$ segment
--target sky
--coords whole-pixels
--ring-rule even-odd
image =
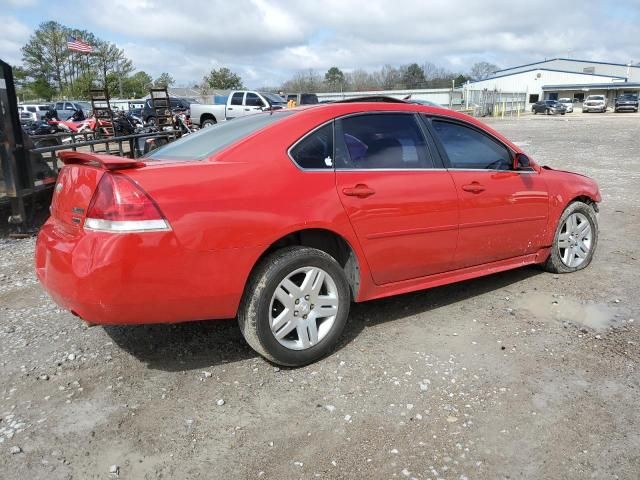
[[[466,73],[476,61],[488,61],[502,68],[558,57],[563,57],[620,63],[640,63],[640,0],[539,0],[534,2],[518,0],[319,0],[110,0],[103,2],[68,0],[0,0],[0,58],[13,64],[21,62],[21,48],[41,22],[55,20],[67,26],[91,31],[99,37],[117,44],[134,63],[135,67],[156,77],[162,72],[169,72],[180,85],[193,85],[212,69],[225,66],[239,73],[247,87],[277,86],[297,72],[312,69],[322,74],[333,65],[347,72],[355,69],[376,70],[387,64],[398,65],[430,62],[456,72]]]

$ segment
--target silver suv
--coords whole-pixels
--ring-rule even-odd
[[[50,105],[42,104],[23,104],[17,106],[20,113],[20,117],[21,121],[29,120],[33,121],[37,121],[42,120],[45,116],[47,112],[51,107]]]
[[[603,113],[606,112],[607,106],[607,101],[605,95],[589,95],[586,99],[583,104],[582,111],[583,113],[594,112],[599,112]]]

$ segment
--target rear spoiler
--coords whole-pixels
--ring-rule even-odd
[[[92,166],[96,166],[108,170],[117,170],[144,167],[146,164],[138,160],[111,155],[72,151],[63,151],[58,153],[58,157],[65,165],[76,164],[86,164]]]

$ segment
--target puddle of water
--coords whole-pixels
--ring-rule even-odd
[[[567,297],[555,297],[551,294],[537,293],[528,293],[523,298],[518,298],[515,302],[516,306],[521,308],[527,310],[534,315],[542,319],[550,319],[582,325],[597,331],[601,331],[613,326],[616,322],[615,314],[616,312],[613,308],[605,304],[597,303],[592,303],[584,304]]]

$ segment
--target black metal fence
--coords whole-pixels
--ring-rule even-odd
[[[175,130],[141,133],[122,136],[100,137],[92,132],[76,133],[67,132],[44,135],[30,136],[25,133],[20,124],[17,100],[11,66],[0,60],[0,205],[9,203],[11,211],[7,221],[18,231],[29,230],[28,219],[33,217],[33,212],[27,212],[27,203],[32,210],[36,204],[35,198],[41,193],[47,195],[51,193],[60,167],[57,152],[68,150],[107,154],[136,158],[151,149],[174,140],[180,136],[180,132]]]

